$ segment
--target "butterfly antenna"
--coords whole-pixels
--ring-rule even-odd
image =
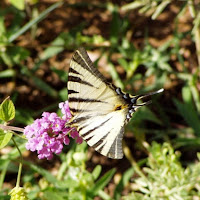
[[[149,96],[153,96],[152,95],[160,93],[164,91],[164,89],[162,88],[158,90],[157,91],[148,93],[144,95],[136,95],[134,98],[135,104],[137,100],[145,98]],[[151,104],[153,102],[151,100],[140,104],[135,105],[136,108],[138,108],[142,106]]]

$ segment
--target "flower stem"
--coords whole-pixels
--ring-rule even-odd
[[[21,132],[23,133],[24,131],[24,129],[22,128],[11,126],[4,125],[0,124],[0,128],[4,130],[9,130]]]
[[[199,68],[200,70],[200,25],[196,28],[195,33],[195,42],[197,54],[197,56]]]
[[[20,155],[20,160],[18,174],[17,178],[16,187],[19,187],[20,186],[20,182],[22,169],[22,164],[23,160],[21,152],[16,143],[14,139],[15,138],[12,138],[13,142],[17,149]]]
[[[133,157],[129,148],[125,142],[123,140],[123,147],[124,153],[127,159],[128,159],[132,166],[135,170],[137,174],[146,179],[145,175],[144,174]]]

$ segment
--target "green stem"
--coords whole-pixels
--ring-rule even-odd
[[[200,69],[200,25],[196,28],[195,33],[195,42],[197,54],[198,63],[199,67],[199,71]]]
[[[123,140],[123,147],[124,153],[126,157],[134,168],[137,174],[144,178],[145,180],[146,178],[146,177],[142,171],[133,157],[129,148]]]
[[[18,174],[17,178],[16,187],[19,187],[20,186],[20,182],[22,169],[22,162],[23,160],[21,152],[16,143],[14,139],[15,138],[12,138],[13,142],[17,149],[20,155],[20,160]]]

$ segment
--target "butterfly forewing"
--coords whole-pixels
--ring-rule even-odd
[[[100,73],[93,65],[85,50],[82,48],[76,51],[71,61],[70,66],[68,80],[68,92],[69,106],[73,117],[69,123],[72,126],[76,127],[79,133],[88,144],[93,147],[99,152],[104,155],[109,157],[118,159],[123,157],[122,146],[122,140],[124,125],[128,108],[120,110],[115,110],[116,105],[122,105],[127,104],[116,92],[114,87],[106,82],[104,78]]]

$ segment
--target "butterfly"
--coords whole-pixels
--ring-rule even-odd
[[[163,89],[143,95],[130,96],[130,94],[122,92],[122,90],[110,83],[108,83],[101,73],[95,68],[86,51],[84,48],[79,48],[74,54],[71,60],[68,76],[68,99],[70,111],[72,116],[71,120],[67,124],[67,126],[74,127],[76,128],[82,138],[86,141],[88,145],[94,148],[98,152],[105,156],[115,159],[119,159],[123,158],[122,142],[124,131],[124,127],[130,120],[134,112],[140,107],[149,104],[150,100],[141,104],[137,104],[137,100],[149,96],[162,92],[163,92]]]

